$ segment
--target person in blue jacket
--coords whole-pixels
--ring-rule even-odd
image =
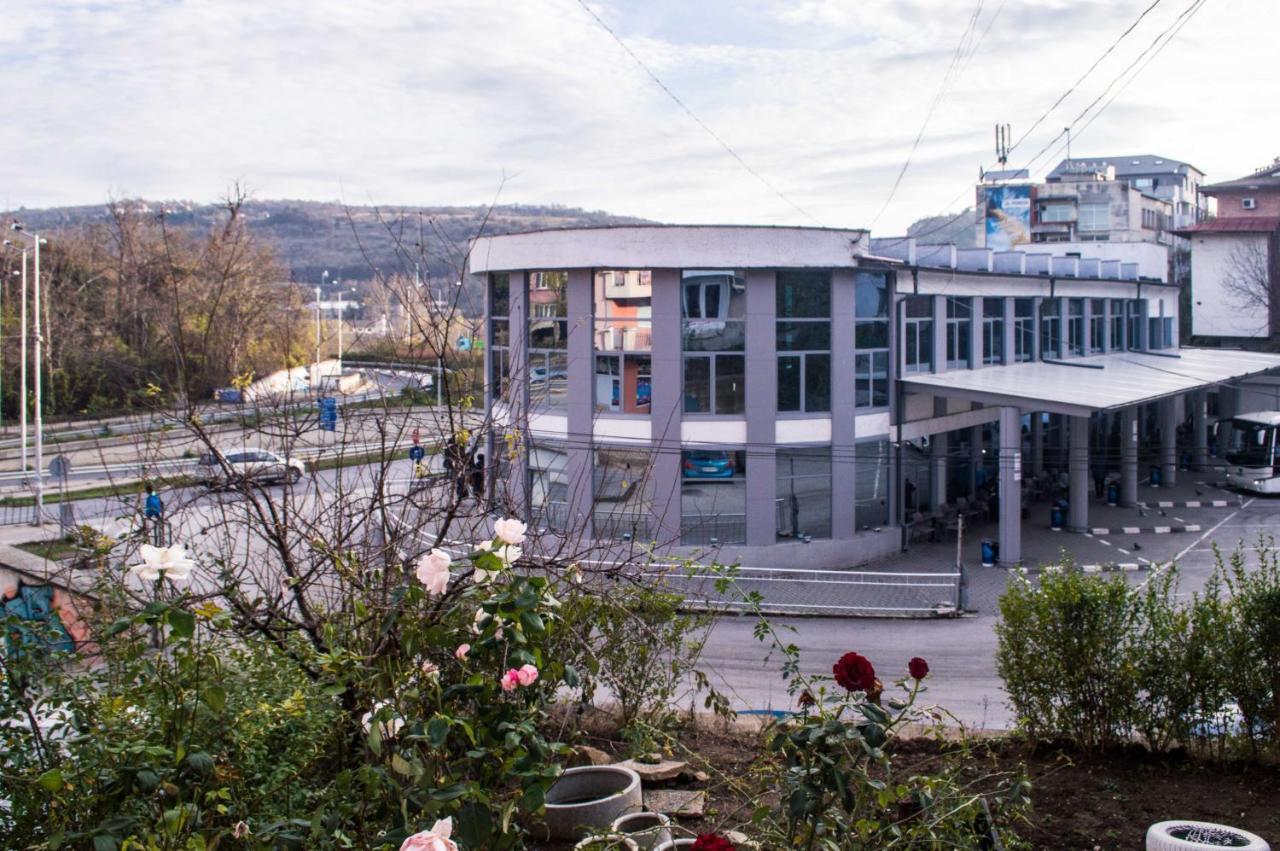
[[[164,509],[163,502],[152,485],[148,484],[146,488],[146,497],[144,503],[144,516],[146,524],[152,526],[154,532],[152,536],[159,547],[162,534]]]

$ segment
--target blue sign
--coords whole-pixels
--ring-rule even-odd
[[[466,336],[458,337],[457,344],[457,349],[461,352],[466,352],[471,350],[471,339]]]
[[[422,460],[425,456],[425,449],[419,445],[414,445],[409,449],[408,454],[410,460],[416,463]]]
[[[321,430],[332,431],[336,431],[338,416],[337,403],[335,398],[331,397],[322,397],[319,401],[319,423]]]

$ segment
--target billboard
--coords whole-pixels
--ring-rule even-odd
[[[985,247],[996,250],[1007,250],[1031,242],[1031,206],[1032,187],[1028,185],[998,185],[982,187],[984,210],[983,217],[984,225]]]

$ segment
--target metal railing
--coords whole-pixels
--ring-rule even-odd
[[[680,542],[682,546],[714,546],[728,544],[744,544],[746,540],[746,514],[719,514],[717,515],[682,515]]]
[[[963,579],[959,572],[909,572],[784,569],[741,567],[732,573],[696,567],[663,572],[655,571],[640,574],[665,589],[683,595],[687,605],[693,608],[735,611],[752,609],[743,597],[754,592],[761,597],[761,610],[769,614],[805,614],[834,616],[931,617],[956,614],[960,607]],[[722,592],[717,589],[717,580],[732,575],[729,587]]]

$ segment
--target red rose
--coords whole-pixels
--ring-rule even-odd
[[[867,658],[855,652],[849,652],[840,657],[833,667],[833,672],[836,682],[848,690],[868,692],[875,688],[876,678],[874,667]]]
[[[908,669],[911,677],[917,680],[921,680],[927,676],[930,670],[927,661],[920,657],[913,657],[908,664]]]
[[[692,851],[736,851],[735,846],[723,837],[717,834],[702,834],[697,836],[696,840],[692,846]]]

